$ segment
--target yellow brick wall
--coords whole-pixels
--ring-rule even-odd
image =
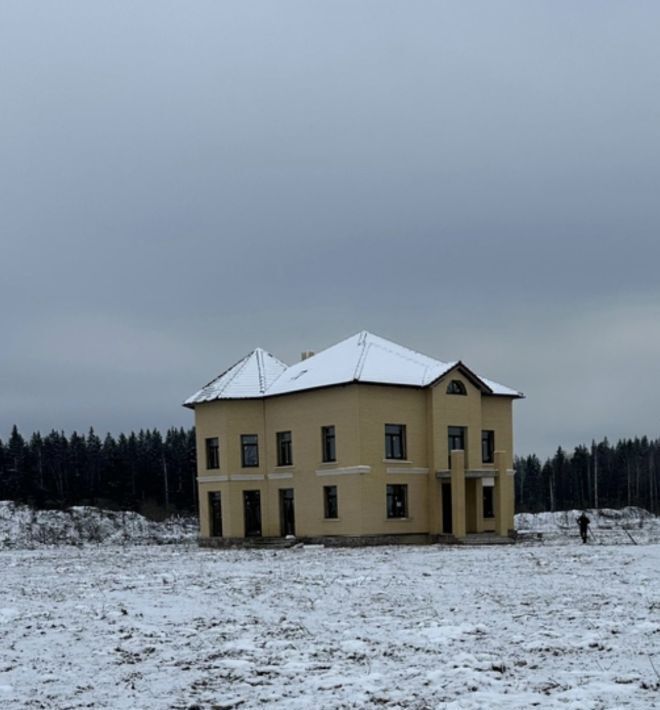
[[[224,537],[244,537],[243,490],[261,490],[263,536],[280,536],[279,489],[293,488],[297,537],[441,532],[440,482],[435,473],[448,468],[447,426],[464,426],[468,428],[467,468],[489,468],[481,463],[481,429],[494,429],[496,448],[507,451],[507,461],[512,462],[511,399],[485,396],[463,375],[455,371],[432,387],[425,389],[379,385],[351,384],[257,400],[226,400],[196,405],[200,519],[201,536],[209,535],[208,492],[221,491]],[[384,427],[386,423],[406,425],[407,460],[386,462]],[[388,520],[386,516],[386,484],[408,485],[408,519]],[[469,526],[480,531],[493,524],[481,517],[481,481],[467,483]],[[259,438],[259,467],[241,468],[240,434],[257,434]],[[293,465],[277,467],[276,433],[292,431]],[[322,463],[321,426],[335,425],[337,462]],[[337,485],[339,516],[338,520],[324,520],[322,487],[326,485]],[[206,437],[219,437],[220,469],[206,470]],[[466,385],[467,396],[446,394],[448,380],[459,379]],[[355,466],[370,466],[369,473],[350,472]],[[260,480],[239,480],[248,476],[258,476]],[[228,480],[208,480],[226,476]]]

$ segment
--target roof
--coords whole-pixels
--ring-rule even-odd
[[[355,382],[420,387],[429,386],[455,368],[459,368],[487,394],[515,397],[523,397],[520,392],[472,373],[461,361],[442,362],[368,332],[363,331],[289,367],[268,352],[258,348],[213,380],[183,403],[192,408],[195,404],[221,399],[254,399]]]

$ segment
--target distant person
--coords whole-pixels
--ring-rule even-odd
[[[584,512],[583,512],[577,520],[583,544],[587,542],[589,523],[590,525],[590,520]]]

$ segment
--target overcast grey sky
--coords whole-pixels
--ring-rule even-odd
[[[0,439],[15,422],[26,435],[35,429],[118,431],[192,424],[192,413],[181,408],[182,399],[258,345],[290,363],[364,328],[443,360],[462,359],[476,371],[527,393],[515,406],[517,453],[550,452],[601,436],[660,435],[660,2],[598,0],[474,2],[355,0],[43,2],[0,1],[0,242],[1,256]]]

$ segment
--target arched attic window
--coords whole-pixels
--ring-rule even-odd
[[[467,395],[465,384],[459,380],[451,380],[447,387],[447,394],[460,395]]]

